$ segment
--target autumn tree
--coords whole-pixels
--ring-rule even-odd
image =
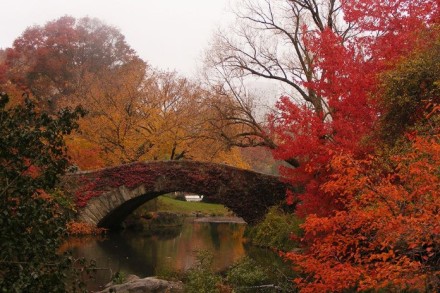
[[[88,18],[76,19],[67,15],[42,26],[36,26],[29,28],[19,37],[15,40],[13,46],[6,50],[6,58],[3,65],[6,69],[6,81],[2,85],[3,89],[11,90],[11,86],[16,92],[27,92],[39,99],[37,106],[43,110],[54,113],[65,106],[83,105],[90,112],[87,121],[99,124],[106,121],[95,119],[97,113],[104,114],[107,106],[110,110],[119,107],[122,114],[137,95],[139,84],[143,81],[147,65],[135,53],[125,41],[124,36],[116,29],[96,19]],[[106,164],[99,155],[103,148],[97,141],[77,134],[73,137],[69,137],[67,142],[71,150],[70,154],[80,167],[91,168],[101,167]],[[115,132],[114,137],[121,134]],[[120,102],[115,104],[116,99]]]
[[[240,8],[236,11],[237,23],[231,33],[221,32],[217,35],[207,58],[207,64],[210,69],[210,80],[214,80],[219,89],[228,91],[235,98],[237,107],[242,110],[235,116],[250,118],[245,87],[245,82],[248,77],[270,80],[277,82],[284,86],[287,95],[297,103],[305,105],[313,110],[323,120],[330,111],[324,95],[307,85],[322,77],[315,67],[314,53],[310,49],[305,37],[308,32],[323,32],[328,30],[340,37],[342,43],[351,36],[354,26],[343,21],[340,1],[333,0],[323,1],[273,1],[269,0],[259,1],[248,0],[243,2]],[[253,138],[259,138],[260,143],[272,148],[276,147],[276,143],[260,130],[258,135],[253,135]],[[243,144],[243,140],[236,140],[238,144]],[[252,126],[257,127],[255,121]],[[247,144],[252,146],[254,143]]]
[[[363,137],[371,132],[375,121],[380,114],[374,100],[370,96],[378,83],[377,73],[391,67],[395,60],[408,53],[419,44],[417,36],[418,30],[431,24],[435,16],[436,1],[370,1],[358,2],[329,0],[323,1],[245,1],[241,9],[236,12],[239,22],[229,33],[219,33],[207,58],[211,80],[218,78],[214,88],[235,100],[236,112],[232,115],[224,115],[237,123],[245,120],[242,135],[226,135],[228,131],[222,131],[229,141],[238,145],[264,145],[274,149],[277,158],[293,163],[296,169],[285,168],[282,173],[294,183],[305,186],[305,194],[300,198],[303,203],[301,208],[306,213],[310,212],[303,200],[310,199],[310,209],[316,209],[321,197],[316,188],[326,180],[324,167],[335,151],[353,152],[360,155],[368,151],[368,146],[364,144]],[[265,130],[258,132],[259,123],[252,121],[246,99],[245,81],[250,78],[269,80],[280,83],[286,92],[277,104],[277,112],[271,115],[272,135]],[[320,209],[324,213],[336,208],[329,198],[328,206],[323,205]]]
[[[292,166],[306,169],[303,160],[309,156],[304,152],[313,151],[312,145],[299,138],[299,136],[313,140],[315,148],[331,138],[332,134],[325,123],[332,120],[327,98],[324,93],[311,85],[322,78],[323,73],[317,68],[314,48],[307,36],[325,34],[330,38],[334,34],[335,56],[339,55],[344,48],[343,44],[351,35],[352,25],[343,22],[339,1],[267,1],[246,1],[236,13],[238,20],[234,34],[220,33],[217,37],[207,59],[210,70],[210,80],[216,78],[217,91],[231,98],[233,107],[225,108],[218,107],[218,111],[229,123],[220,124],[221,135],[231,144],[242,146],[265,146],[276,150],[277,158],[289,162]],[[272,133],[268,132],[268,127],[257,120],[250,104],[245,84],[248,78],[271,80],[284,86],[286,95],[278,105],[278,114],[272,116]],[[294,139],[298,143],[288,149],[293,150],[299,145],[303,153],[282,151],[279,144],[290,145]],[[338,59],[340,63],[352,52],[343,52],[346,54]],[[295,184],[304,183],[305,178],[297,178]],[[308,130],[307,124],[315,124],[311,127],[320,129]],[[295,172],[300,175],[301,170]],[[292,119],[288,119],[289,114]]]
[[[91,75],[98,75],[107,70],[112,71],[131,63],[141,62],[133,49],[128,46],[123,35],[118,30],[95,19],[87,18],[76,19],[69,16],[64,16],[43,26],[36,26],[28,28],[23,34],[14,41],[12,48],[7,49],[6,65],[8,69],[8,79],[13,83],[49,104],[44,106],[51,111],[55,111],[61,107],[59,104],[61,99],[66,99],[71,102],[84,94],[83,90],[87,87],[84,81]]]
[[[22,106],[8,107],[9,97],[4,93],[0,94],[0,131],[1,135],[0,146],[0,204],[1,208],[0,221],[0,286],[1,292],[66,292],[70,287],[69,282],[77,283],[75,276],[72,280],[66,279],[68,273],[72,271],[74,260],[58,252],[59,247],[65,236],[66,215],[54,197],[50,195],[53,189],[69,163],[66,156],[63,136],[70,133],[78,127],[76,121],[83,113],[81,109],[60,111],[56,117],[37,112],[34,102],[26,98]]]
[[[343,201],[346,208],[329,217],[309,216],[304,224],[306,249],[303,253],[287,253],[285,256],[296,264],[302,273],[300,278],[295,280],[302,292],[314,292],[321,291],[342,292],[349,289],[358,291],[383,289],[398,292],[409,289],[424,292],[436,292],[440,287],[439,246],[440,224],[439,212],[440,206],[440,185],[438,172],[440,148],[438,136],[426,138],[419,136],[412,139],[410,149],[392,158],[389,165],[384,165],[381,157],[358,161],[349,155],[334,156],[329,165],[334,171],[331,179],[321,188],[339,198],[343,194]]]
[[[149,127],[150,131],[156,134],[153,144],[155,149],[153,154],[157,158],[167,158],[172,160],[176,160],[186,158],[203,158],[203,146],[201,145],[207,112],[207,104],[202,100],[206,93],[199,84],[179,75],[175,72],[163,72],[157,71],[154,76],[151,87],[147,90],[152,106],[153,115]]]
[[[221,37],[218,46],[217,61],[212,62],[227,82],[237,77],[253,76],[282,82],[292,91],[281,98],[277,105],[278,112],[270,116],[272,131],[272,147],[277,158],[293,162],[296,169],[284,168],[281,174],[291,179],[292,183],[304,186],[306,192],[298,198],[303,202],[299,210],[303,215],[312,212],[326,213],[341,207],[335,201],[318,191],[318,186],[327,180],[325,166],[335,152],[348,152],[361,155],[369,151],[369,146],[365,144],[363,138],[371,132],[375,121],[380,114],[374,100],[370,95],[378,84],[377,73],[393,66],[393,61],[410,52],[419,42],[402,42],[397,50],[391,50],[393,43],[414,39],[417,35],[418,28],[426,27],[432,20],[430,9],[436,4],[432,1],[406,2],[399,1],[383,4],[373,0],[369,5],[354,5],[350,2],[325,1],[268,1],[256,2],[248,1],[246,13],[240,15],[244,21],[253,24],[245,30],[241,30],[236,38]],[[378,15],[368,9],[372,5],[383,14]],[[375,26],[375,18],[382,22],[383,26]],[[277,42],[272,40],[282,37],[286,38]],[[289,196],[291,202],[297,200]],[[279,32],[269,38],[273,32]],[[288,18],[286,12],[292,13]],[[292,49],[285,55],[286,50]]]
[[[382,290],[395,291],[414,290],[422,292],[434,292],[440,289],[439,244],[440,177],[439,172],[440,137],[439,64],[439,41],[438,28],[434,25],[418,33],[423,44],[398,62],[393,69],[379,74],[382,81],[374,95],[382,107],[376,135],[370,137],[377,145],[376,151],[362,158],[356,157],[351,153],[337,153],[327,162],[326,169],[331,172],[320,187],[321,192],[335,198],[343,205],[343,209],[327,216],[316,214],[309,215],[303,227],[305,232],[303,253],[287,253],[286,257],[294,262],[302,274],[295,280],[302,292],[358,290]],[[426,35],[432,36],[429,40],[425,39]]]
[[[242,8],[236,13],[239,20],[233,35],[222,33],[217,36],[207,62],[210,67],[211,77],[217,78],[216,88],[226,96],[232,97],[235,112],[220,107],[218,112],[234,123],[220,124],[224,138],[231,144],[242,146],[265,146],[273,149],[276,158],[288,162],[291,167],[283,168],[281,174],[293,183],[304,187],[304,194],[298,198],[288,195],[288,203],[303,201],[299,213],[303,215],[309,212],[330,212],[339,206],[332,199],[323,200],[316,188],[327,179],[323,166],[330,159],[332,150],[343,149],[352,151],[361,146],[361,138],[371,130],[376,114],[374,105],[368,101],[368,91],[374,83],[374,62],[365,62],[367,54],[363,49],[363,41],[359,41],[356,37],[360,30],[358,23],[344,21],[344,13],[341,1],[245,1]],[[277,104],[275,110],[269,116],[270,124],[257,122],[247,100],[246,81],[251,78],[273,81],[283,86],[285,93]],[[231,124],[235,128],[230,135]],[[237,125],[243,128],[237,131]]]
[[[247,165],[243,160],[237,148],[232,148],[221,140],[218,140],[214,133],[212,126],[214,121],[218,121],[214,110],[215,104],[212,103],[212,93],[205,89],[199,83],[180,76],[174,72],[159,72],[156,76],[153,92],[154,109],[158,110],[156,118],[152,127],[158,133],[155,145],[155,148],[163,153],[162,158],[165,156],[170,159],[178,159],[182,158],[203,161],[210,161],[230,164],[241,167],[246,167]]]
[[[144,62],[133,62],[110,70],[104,70],[98,74],[90,74],[85,79],[85,86],[82,90],[83,96],[76,98],[88,111],[88,115],[80,122],[81,132],[68,138],[69,153],[81,168],[100,167],[114,163],[124,163],[136,161],[148,151],[148,142],[138,126],[143,120],[148,122],[149,116],[142,116],[139,111],[144,107],[141,95],[142,90],[145,86],[145,79],[147,67]],[[91,152],[88,156],[84,156],[86,151]],[[89,164],[91,158],[93,165]]]
[[[363,160],[355,159],[351,156],[342,154],[333,157],[328,166],[333,170],[332,176],[321,188],[342,201],[345,208],[328,217],[310,215],[303,226],[305,233],[303,240],[306,250],[302,253],[288,253],[284,256],[293,261],[301,271],[301,277],[294,279],[302,292],[358,290],[358,291],[383,289],[391,291],[416,290],[422,292],[434,292],[440,289],[440,269],[439,265],[440,247],[440,220],[439,216],[440,202],[439,160],[440,148],[438,117],[440,113],[438,106],[436,112],[431,115],[429,121],[436,124],[436,134],[421,133],[411,136],[405,150],[391,157],[373,156]]]
[[[83,103],[89,111],[89,115],[81,123],[82,132],[69,140],[68,144],[73,153],[78,148],[78,144],[85,144],[96,149],[95,156],[101,159],[103,165],[111,165],[146,160],[175,160],[184,159],[227,162],[244,166],[234,152],[229,150],[221,143],[209,136],[210,107],[203,98],[207,92],[194,82],[180,76],[173,72],[162,72],[155,70],[140,71],[129,70],[115,76],[105,72],[93,83],[93,87],[86,94],[87,100]],[[82,168],[88,168],[89,160],[82,164],[81,160],[82,156],[81,147],[78,151],[71,154]]]
[[[219,160],[233,162],[225,153],[234,153],[207,135],[207,115],[211,115],[207,103],[201,100],[208,93],[196,83],[171,72],[163,72],[149,67],[147,63],[140,59],[125,41],[123,36],[118,30],[95,19],[87,18],[77,19],[66,16],[41,26],[30,27],[15,41],[13,47],[6,50],[6,58],[4,64],[6,82],[2,83],[2,88],[13,84],[20,91],[26,91],[40,99],[38,105],[41,109],[53,113],[64,106],[74,106],[81,104],[88,112],[87,117],[81,120],[81,132],[67,138],[70,156],[80,168],[90,169],[142,160],[173,159],[182,159],[215,160],[219,155]],[[233,159],[237,159],[237,151]]]

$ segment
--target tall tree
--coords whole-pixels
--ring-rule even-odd
[[[322,133],[318,133],[323,143],[334,138],[337,132],[345,142],[353,141],[353,135],[356,143],[359,133],[367,131],[375,117],[370,104],[366,103],[367,93],[362,97],[350,98],[346,97],[353,90],[366,93],[374,84],[374,72],[386,62],[376,63],[384,58],[389,60],[404,53],[412,44],[406,40],[413,39],[410,33],[433,20],[436,3],[434,0],[424,1],[391,1],[385,4],[381,1],[364,1],[360,3],[353,1],[325,0],[285,0],[281,1],[263,0],[249,0],[243,2],[236,14],[238,22],[229,32],[222,32],[217,35],[206,59],[208,78],[214,85],[213,89],[221,93],[225,93],[235,101],[236,110],[232,118],[228,109],[219,109],[221,113],[246,127],[241,135],[226,135],[229,131],[222,131],[228,142],[243,146],[266,145],[274,150],[279,144],[275,136],[269,134],[262,129],[248,103],[248,92],[244,86],[250,78],[269,80],[280,83],[286,92],[279,104],[278,111],[286,113],[292,109],[297,116],[309,117],[317,123],[332,125]],[[341,117],[347,117],[347,111],[358,112],[350,114],[351,126],[341,127]],[[364,78],[347,78],[348,74],[355,73]],[[285,156],[283,158],[298,166],[299,162]],[[392,47],[396,43],[400,43],[399,48]],[[297,135],[294,130],[291,136]],[[382,24],[378,26],[376,20]],[[223,125],[227,129],[228,124]]]
[[[369,27],[384,20],[374,21],[371,15],[389,15],[397,18],[389,22],[403,30],[384,33],[371,44],[372,57],[388,61],[384,56],[392,57],[393,66],[378,64],[376,73],[380,78],[380,82],[371,94],[381,107],[379,122],[375,130],[379,133],[369,138],[376,143],[376,152],[361,157],[352,152],[339,152],[329,158],[326,164],[327,177],[318,187],[317,192],[340,203],[342,208],[332,213],[315,213],[308,216],[303,227],[305,232],[303,253],[287,253],[287,257],[297,264],[303,274],[295,280],[302,292],[330,291],[334,292],[374,290],[435,292],[440,289],[439,269],[439,200],[439,150],[440,111],[438,94],[440,77],[438,68],[439,32],[434,15],[439,6],[424,7],[421,2],[417,8],[412,7],[417,13],[413,16],[401,7],[404,3],[399,1],[392,9],[383,3],[366,7],[365,16],[358,11],[357,17],[366,20],[363,24]],[[400,39],[405,41],[394,53],[390,51],[391,44]],[[322,199],[316,198],[316,205],[322,204]],[[414,33],[413,28],[423,28]],[[385,9],[378,13],[379,8]]]
[[[210,108],[203,97],[208,93],[194,82],[179,76],[173,72],[163,72],[148,70],[146,75],[139,71],[129,69],[126,73],[121,71],[117,76],[104,72],[92,83],[93,85],[85,95],[86,99],[83,104],[89,111],[89,115],[80,122],[82,131],[68,141],[73,157],[81,168],[92,168],[100,165],[110,165],[133,162],[141,160],[169,160],[190,159],[206,161],[225,160],[225,153],[232,153],[220,142],[216,141],[209,135],[210,129],[209,119],[211,114]],[[93,150],[95,162],[81,160],[85,153]],[[78,148],[78,144],[89,148]],[[233,159],[225,161],[233,164]],[[243,164],[239,159],[235,164]]]
[[[103,23],[96,19],[88,18],[76,19],[67,15],[42,26],[36,26],[29,28],[19,37],[14,42],[12,48],[7,49],[6,64],[8,68],[8,76],[12,83],[19,85],[23,90],[29,91],[35,96],[50,104],[48,108],[52,111],[56,111],[62,98],[70,100],[82,96],[85,85],[84,79],[92,75],[96,75],[106,71],[114,71],[128,64],[142,62],[132,49],[128,46],[123,35],[116,29]]]
[[[226,159],[230,147],[218,142],[209,132],[212,113],[209,103],[203,98],[209,95],[201,86],[172,72],[162,72],[153,69],[140,59],[124,40],[124,36],[117,30],[95,19],[86,18],[76,19],[66,16],[42,26],[36,26],[28,29],[14,42],[14,46],[8,50],[5,62],[5,82],[0,86],[15,85],[21,90],[28,91],[39,100],[38,106],[43,110],[54,113],[63,106],[75,106],[80,104],[90,112],[80,123],[83,131],[68,138],[70,154],[80,168],[94,168],[142,160],[165,159],[180,159],[217,160],[234,162]],[[239,152],[235,151],[235,160]],[[241,161],[236,163],[244,166]]]
[[[275,149],[276,158],[292,162],[296,169],[283,168],[282,173],[294,183],[303,185],[306,192],[298,198],[303,202],[300,208],[305,214],[310,212],[327,213],[342,207],[338,203],[318,190],[320,185],[327,180],[325,166],[335,153],[346,152],[361,155],[369,150],[362,139],[371,132],[375,121],[380,114],[371,95],[378,83],[377,73],[391,67],[394,62],[418,46],[420,42],[412,42],[420,28],[429,26],[435,17],[433,10],[437,5],[435,1],[366,1],[361,4],[353,1],[295,1],[245,1],[244,11],[237,14],[243,25],[235,29],[235,35],[222,34],[214,44],[213,51],[208,59],[213,69],[223,78],[220,88],[229,87],[242,110],[237,118],[248,117],[248,113],[240,94],[233,82],[251,76],[280,82],[289,90],[277,104],[277,112],[270,117],[273,133],[268,145],[260,135],[260,143]],[[398,42],[400,47],[392,49]]]
[[[326,102],[326,97],[314,89],[305,85],[320,78],[321,74],[315,67],[314,53],[310,51],[305,37],[308,32],[322,32],[329,30],[340,36],[342,42],[351,37],[354,26],[343,21],[340,1],[333,0],[317,1],[302,0],[298,1],[246,0],[236,13],[238,21],[232,34],[224,32],[217,35],[212,48],[207,57],[207,64],[210,69],[210,79],[221,85],[221,89],[227,89],[232,97],[236,99],[238,109],[242,109],[237,118],[245,117],[250,120],[249,108],[246,97],[247,91],[243,88],[244,80],[249,77],[275,81],[284,85],[289,97],[299,103],[312,108],[315,113],[323,119],[330,110]],[[260,131],[260,143],[275,149],[276,144],[265,134]],[[252,121],[253,126],[257,126],[256,121]]]

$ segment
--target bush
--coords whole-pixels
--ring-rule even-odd
[[[64,110],[55,115],[42,114],[27,96],[22,104],[12,107],[8,105],[9,97],[4,93],[0,93],[0,249],[0,292],[65,292],[72,289],[82,288],[78,278],[81,268],[77,269],[73,266],[79,263],[68,255],[59,253],[58,250],[66,236],[65,228],[68,218],[62,205],[69,205],[60,192],[51,193],[68,166],[64,136],[78,128],[77,120],[85,113],[79,108],[74,111]]]
[[[192,268],[187,272],[187,276],[185,284],[185,292],[192,293],[196,292],[199,293],[213,293],[220,292],[219,287],[222,281],[221,277],[213,272],[212,267],[213,258],[212,254],[207,251],[200,251],[197,256],[197,262],[196,266]]]
[[[298,245],[292,238],[301,236],[302,232],[299,226],[303,222],[292,213],[282,211],[282,209],[278,206],[273,206],[269,211],[262,222],[252,227],[248,226],[245,235],[249,239],[252,244],[264,247],[273,248],[278,250],[287,251],[297,247]]]
[[[240,261],[234,264],[231,269],[227,273],[226,281],[234,288],[234,292],[255,292],[255,288],[248,288],[257,286],[270,284],[269,276],[267,270],[257,264],[255,261],[248,257],[245,257]]]
[[[126,282],[127,280],[127,276],[125,272],[118,271],[113,275],[112,280],[113,284],[122,284]]]
[[[99,228],[91,224],[83,222],[69,221],[66,225],[68,235],[70,236],[91,235],[100,235],[105,233],[107,229],[103,228]]]
[[[252,257],[245,257],[236,263],[225,272],[220,275],[212,271],[212,254],[206,251],[200,251],[197,256],[197,264],[187,272],[182,279],[182,272],[176,272],[171,270],[160,273],[170,280],[182,280],[185,284],[185,291],[190,293],[199,292],[221,293],[232,292],[240,293],[251,292],[297,292],[295,285],[292,281],[295,277],[292,273],[292,271],[288,265],[281,267],[271,261],[267,264],[261,264]],[[280,260],[278,255],[276,260]]]

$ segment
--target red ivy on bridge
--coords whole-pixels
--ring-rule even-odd
[[[158,174],[163,174],[163,170],[161,170],[155,166],[153,166],[138,162],[137,163],[104,169],[98,171],[85,173],[80,176],[79,182],[80,188],[75,193],[78,207],[84,207],[91,198],[98,197],[107,191],[124,186],[130,189],[136,188],[138,186],[144,184],[153,184]]]

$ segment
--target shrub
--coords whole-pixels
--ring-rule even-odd
[[[70,236],[89,235],[98,235],[106,233],[106,229],[96,227],[88,223],[72,221],[71,221],[66,224],[67,232]]]
[[[256,290],[248,287],[251,287],[270,284],[269,276],[266,269],[258,265],[255,261],[248,257],[246,257],[241,260],[233,265],[231,269],[227,273],[226,281],[234,288],[234,292],[252,292],[248,290]]]
[[[55,115],[40,112],[35,104],[26,95],[22,105],[9,106],[9,96],[0,92],[0,249],[0,292],[65,292],[69,289],[82,289],[77,277],[67,278],[72,275],[79,275],[81,268],[74,267],[78,262],[66,254],[59,254],[58,250],[66,235],[65,226],[68,219],[56,196],[50,194],[69,165],[63,136],[70,133],[78,127],[77,121],[85,112],[78,108],[74,111],[64,110]]]
[[[127,277],[126,273],[121,271],[117,271],[112,278],[112,282],[115,284],[122,284],[126,282],[127,281]]]
[[[262,222],[252,227],[248,227],[245,234],[249,239],[252,244],[264,247],[272,248],[284,251],[288,251],[298,246],[298,244],[291,238],[296,238],[302,234],[302,232],[299,226],[302,222],[299,218],[292,213],[282,211],[279,206],[273,206],[269,211]]]
[[[221,283],[221,277],[213,272],[212,267],[213,257],[211,253],[207,251],[199,251],[197,257],[197,262],[196,266],[192,268],[187,272],[187,276],[185,286],[185,292],[194,293],[194,292],[203,293],[213,293],[220,292],[219,287]]]

